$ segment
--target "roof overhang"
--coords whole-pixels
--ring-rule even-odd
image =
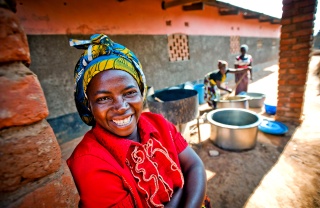
[[[169,8],[178,6],[182,6],[183,11],[203,10],[205,5],[206,6],[212,6],[217,7],[221,16],[230,15],[238,15],[242,13],[244,19],[258,19],[260,23],[261,22],[269,22],[272,24],[280,24],[281,19],[261,13],[240,7],[227,3],[215,0],[163,0],[161,6],[164,10]]]

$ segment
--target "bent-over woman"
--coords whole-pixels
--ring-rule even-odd
[[[217,101],[220,97],[217,95],[221,93],[217,91],[219,90],[223,90],[229,93],[233,91],[227,88],[226,88],[221,85],[226,79],[227,73],[233,73],[237,74],[240,73],[244,73],[243,71],[247,72],[247,69],[239,70],[228,68],[228,64],[227,62],[223,60],[219,60],[218,63],[218,71],[211,72],[205,75],[204,81],[205,89],[205,99],[209,106],[213,108],[214,109],[216,109]]]

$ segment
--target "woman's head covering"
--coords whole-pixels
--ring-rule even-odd
[[[221,67],[225,67],[227,70],[228,66],[228,63],[226,61],[222,60],[218,60],[218,66],[219,70]]]
[[[95,75],[103,71],[109,70],[111,69],[124,71],[130,74],[136,81],[144,99],[146,95],[146,80],[140,63],[134,53],[124,46],[114,42],[106,35],[102,34],[95,34],[91,36],[90,40],[80,40],[70,39],[69,43],[76,48],[85,50],[75,67],[74,76],[74,85],[75,83],[74,93],[76,106],[79,114],[84,123],[91,126],[95,123],[92,113],[89,109],[86,91],[89,83]]]
[[[249,48],[248,45],[244,44],[240,46],[240,49],[243,49],[241,48],[245,49],[246,53],[247,52]]]

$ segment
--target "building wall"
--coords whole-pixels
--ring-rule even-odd
[[[272,24],[265,22],[261,23],[257,20],[245,20],[241,15],[219,16],[217,8],[208,6],[201,11],[182,11],[181,7],[177,7],[161,10],[161,0],[131,0],[121,2],[113,1],[104,1],[92,0],[88,8],[88,2],[83,0],[75,1],[36,1],[26,0],[17,4],[17,14],[27,34],[32,61],[30,67],[38,76],[47,100],[49,111],[48,121],[53,128],[60,143],[83,134],[88,128],[81,121],[76,111],[73,98],[73,73],[74,67],[82,51],[76,49],[69,46],[69,38],[89,39],[90,35],[94,33],[106,33],[111,39],[124,45],[133,51],[141,61],[147,80],[147,84],[151,86],[156,90],[191,81],[201,80],[205,74],[215,69],[219,59],[227,60],[232,68],[234,59],[237,53],[230,53],[230,36],[238,36],[241,44],[245,43],[250,46],[249,53],[253,56],[255,65],[278,60],[278,54],[280,25]],[[176,33],[187,34],[190,60],[173,62],[169,62],[168,41],[168,35]],[[232,80],[233,74],[227,79]],[[167,25],[170,20],[171,25]]]
[[[240,15],[220,16],[216,7],[209,6],[205,6],[204,10],[192,11],[183,11],[181,6],[173,7],[162,11],[161,4],[162,0],[128,0],[121,2],[114,0],[103,1],[97,0],[91,0],[90,3],[86,0],[57,0],[53,1],[41,0],[36,1],[30,0],[19,1],[17,7],[17,14],[27,34],[89,34],[102,32],[108,34],[139,34],[148,35],[152,34],[163,35],[174,33],[183,33],[193,35],[233,36],[235,35],[251,37],[269,37],[278,38],[280,34],[280,25],[265,22],[261,23],[256,19],[245,19]],[[171,21],[171,26],[166,25],[167,21]]]

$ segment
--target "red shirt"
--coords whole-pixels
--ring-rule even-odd
[[[162,206],[162,204],[170,200],[174,189],[183,186],[183,176],[181,172],[178,156],[188,145],[186,141],[176,129],[175,126],[163,118],[163,116],[147,112],[140,115],[138,126],[141,142],[139,143],[126,139],[122,139],[108,132],[98,125],[88,132],[80,142],[67,162],[77,186],[80,196],[80,207],[86,207],[151,207]]]

